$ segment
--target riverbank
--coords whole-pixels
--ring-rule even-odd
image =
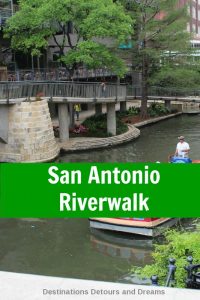
[[[116,136],[103,138],[92,138],[82,137],[70,138],[70,140],[66,142],[58,142],[58,145],[61,153],[68,153],[93,150],[96,149],[100,149],[117,146],[123,144],[127,143],[139,137],[140,136],[140,132],[139,128],[146,126],[172,118],[176,117],[182,114],[182,112],[178,112],[178,113],[171,114],[159,117],[149,119],[133,124],[128,124],[128,131],[122,134]]]

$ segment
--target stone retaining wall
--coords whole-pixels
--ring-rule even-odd
[[[178,116],[183,113],[174,113],[176,114],[172,114],[155,118],[153,119],[146,120],[136,124],[132,125],[128,125],[129,130],[125,133],[116,136],[104,138],[72,138],[68,141],[63,143],[59,143],[60,148],[62,153],[69,153],[97,149],[106,148],[123,144],[135,139],[140,136],[140,132],[139,128],[164,120]]]
[[[24,102],[17,104],[9,106],[8,113],[9,122],[8,135],[8,144],[0,142],[0,161],[7,162],[32,162],[49,161],[53,159],[58,155],[59,151],[58,145],[56,143],[54,136],[48,105],[46,100],[40,100],[42,101],[30,102]]]
[[[163,116],[150,119],[134,124],[135,126],[135,127],[139,128],[153,124],[164,120],[172,118],[177,116],[182,115],[182,112],[179,112],[177,113]]]
[[[82,151],[87,150],[91,150],[96,149],[105,148],[122,144],[130,141],[137,138],[140,134],[140,130],[136,128],[136,127],[132,125],[128,125],[129,129],[127,132],[116,136],[104,138],[73,138],[68,141],[69,142],[60,143],[60,147],[61,151],[66,153]]]

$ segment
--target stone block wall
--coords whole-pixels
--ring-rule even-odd
[[[0,161],[11,162],[38,162],[49,161],[55,158],[59,154],[59,149],[54,136],[52,124],[49,111],[48,104],[46,100],[40,100],[42,101],[28,102],[22,102],[18,104],[10,105],[8,112],[9,123],[8,130],[8,143],[6,144],[0,142]]]

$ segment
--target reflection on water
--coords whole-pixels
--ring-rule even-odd
[[[127,144],[116,148],[102,149],[98,151],[83,152],[74,154],[67,154],[59,158],[60,162],[131,162],[155,162],[157,161],[166,162],[169,154],[175,153],[176,144],[178,143],[177,136],[184,135],[191,148],[190,155],[192,159],[200,159],[200,115],[190,116],[184,115],[161,122],[141,129],[141,135],[138,139]]]
[[[130,270],[132,266],[136,266],[140,267],[145,265],[151,263],[152,259],[151,255],[153,248],[153,240],[145,237],[128,234],[125,234],[101,230],[94,229],[92,228],[91,242],[94,249],[98,252],[110,257],[121,258],[129,262],[130,268],[126,273],[119,277],[117,281],[119,282],[137,284],[149,284],[151,283],[149,279],[142,279],[131,273]]]
[[[130,264],[134,264],[135,266],[139,266],[147,264],[151,261],[151,254],[153,247],[153,240],[144,237],[118,233],[101,230],[91,229],[92,234],[91,237],[91,243],[94,249],[99,252],[105,255],[113,257],[126,259]]]
[[[143,266],[151,261],[151,255],[153,247],[153,242],[151,239],[139,237],[132,235],[115,234],[111,232],[97,231],[90,231],[88,219],[0,219],[0,270],[5,271],[28,273],[55,276],[99,280],[108,281],[133,282],[137,283],[138,279],[128,275],[132,266]],[[183,223],[186,228],[191,229],[192,220],[186,219]]]
[[[137,260],[137,264],[140,265],[149,260],[146,257],[144,260],[144,253],[151,250],[142,250],[139,256],[139,249],[130,258],[127,251],[131,251],[130,247],[119,246],[115,246],[115,242],[110,242],[110,253],[113,253],[114,247],[118,247],[118,251],[122,252],[122,256],[109,255],[105,252],[97,251],[98,247],[94,247],[94,243],[102,243],[90,233],[89,222],[87,219],[40,219],[36,220],[32,219],[2,219],[0,222],[0,270],[6,271],[38,274],[67,277],[111,281],[116,281],[121,277],[128,272],[134,260]],[[134,253],[134,248],[132,251]]]

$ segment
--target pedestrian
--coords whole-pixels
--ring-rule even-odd
[[[106,85],[105,81],[101,83],[101,97],[104,97],[105,99],[106,95]]]
[[[188,158],[189,153],[190,149],[190,147],[188,143],[184,141],[186,140],[185,139],[184,136],[179,136],[181,137],[178,137],[179,142],[178,142],[175,153],[175,156],[186,158]]]
[[[79,116],[81,109],[80,104],[75,104],[74,106],[74,110],[77,120],[78,122],[79,120]]]

